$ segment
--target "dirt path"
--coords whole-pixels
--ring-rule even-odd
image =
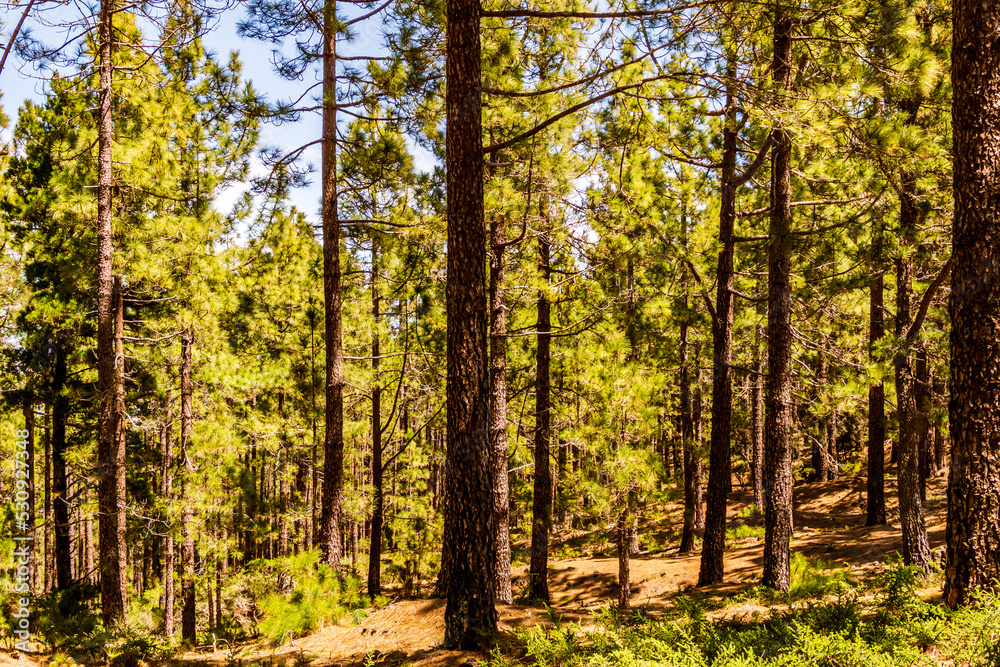
[[[427,667],[471,664],[483,654],[442,651],[444,601],[438,600],[400,600],[373,614],[355,627],[331,626],[278,649],[258,651],[242,657],[244,666],[250,659],[270,661],[270,666],[291,665],[301,656],[316,665],[363,665],[369,655],[374,665],[409,665]],[[800,484],[795,487],[795,534],[792,551],[804,553],[807,557],[842,564],[853,569],[868,569],[899,548],[898,516],[895,512],[895,479],[886,479],[890,526],[864,527],[864,477],[856,477],[825,483]],[[618,559],[603,555],[551,560],[552,613],[565,622],[591,623],[591,614],[616,596]],[[632,558],[633,606],[644,606],[654,612],[670,605],[672,596],[695,585],[701,557],[697,554],[680,554],[670,550]],[[752,537],[731,546],[726,555],[726,582],[703,590],[710,595],[729,596],[759,581],[762,561],[763,538]],[[944,539],[945,475],[938,475],[928,485],[927,522],[932,549],[941,545]],[[549,613],[543,607],[500,605],[501,628],[508,631],[539,623],[551,624]],[[641,532],[647,543],[665,544],[676,533],[680,510],[666,507],[666,519],[644,523]],[[745,491],[736,491],[729,506],[730,529],[740,525],[762,526],[762,517],[736,518],[750,501]],[[220,651],[215,654],[182,655],[178,663],[232,664],[236,654]],[[562,544],[582,544],[582,533],[559,535],[554,551]],[[514,572],[523,578],[523,567]]]

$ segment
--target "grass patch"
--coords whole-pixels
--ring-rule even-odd
[[[547,629],[538,625],[517,632],[519,651],[495,650],[487,664],[491,667],[520,667],[552,665],[567,667],[710,667],[750,667],[806,665],[822,667],[888,667],[942,664],[987,666],[1000,664],[1000,645],[997,641],[995,620],[1000,612],[1000,594],[982,593],[975,605],[953,612],[941,606],[923,601],[915,591],[923,582],[914,570],[896,563],[863,582],[851,582],[840,569],[824,562],[803,560],[796,569],[800,595],[812,590],[816,594],[748,620],[712,621],[706,613],[712,602],[695,595],[679,598],[676,607],[659,618],[603,612],[594,617],[599,630],[586,632],[578,625],[560,625]]]

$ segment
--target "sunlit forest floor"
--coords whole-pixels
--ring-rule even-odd
[[[633,608],[644,618],[655,620],[695,603],[707,622],[754,622],[796,606],[833,598],[828,585],[833,580],[858,580],[887,569],[886,563],[900,547],[898,516],[895,510],[895,481],[891,467],[885,484],[890,525],[871,528],[865,527],[863,475],[822,483],[806,483],[795,486],[795,534],[792,545],[796,575],[791,598],[762,594],[756,588],[762,567],[763,517],[748,510],[753,504],[748,489],[737,487],[731,497],[725,583],[692,591],[698,575],[700,554],[677,554],[676,546],[682,511],[678,504],[648,509],[640,525],[641,553],[631,560]],[[173,664],[256,665],[266,666],[337,665],[463,665],[490,658],[485,654],[442,650],[444,600],[395,598],[390,605],[377,610],[356,626],[330,626],[278,648],[261,643],[230,647],[220,642],[215,652],[184,653],[176,657]],[[553,606],[525,603],[499,606],[504,641],[494,657],[494,665],[525,657],[524,630],[531,626],[570,628],[577,634],[601,632],[611,616],[621,621],[610,609],[617,594],[618,560],[612,549],[611,526],[605,533],[559,530],[553,543],[550,576]],[[946,473],[941,473],[928,482],[926,512],[932,550],[943,545]],[[916,584],[918,597],[930,602],[941,600],[939,578]],[[524,565],[515,563],[515,593],[524,587]],[[528,548],[524,542],[515,545],[515,556]]]

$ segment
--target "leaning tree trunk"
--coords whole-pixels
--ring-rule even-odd
[[[478,0],[446,0],[446,102],[447,244],[447,449],[446,456],[443,560],[450,568],[446,582],[445,645],[450,649],[483,646],[495,632],[497,626],[495,565],[496,529],[492,512],[494,481],[488,414],[489,401],[487,356],[486,237],[483,203],[484,156],[482,145],[480,26],[481,7]]]
[[[791,332],[791,164],[792,144],[790,136],[780,119],[773,131],[772,176],[772,201],[769,230],[768,267],[768,371],[766,385],[765,454],[765,485],[768,496],[766,503],[763,585],[788,592],[790,584],[790,542],[792,530],[792,515],[791,360],[792,337]],[[792,85],[792,47],[793,17],[784,6],[776,2],[774,6],[774,44],[773,77],[779,110],[786,106],[786,96]]]
[[[868,420],[866,526],[886,525],[885,495],[884,491],[885,439],[884,388],[882,380],[873,381],[869,388],[868,405]],[[878,359],[876,352],[878,343],[885,334],[884,319],[884,285],[883,234],[881,222],[876,220],[873,225],[871,254],[869,332],[868,350],[870,362],[875,363]]]
[[[977,589],[995,586],[1000,574],[1000,386],[1000,284],[997,280],[1000,271],[1000,155],[996,150],[1000,143],[1000,4],[978,0],[953,0],[953,40],[952,55],[955,213],[953,225],[953,269],[949,309],[951,317],[951,463],[949,476],[945,600],[950,607],[971,602],[970,594]]]
[[[105,628],[111,629],[123,621],[125,613],[125,546],[120,524],[124,523],[125,502],[119,503],[119,498],[124,495],[124,488],[119,490],[119,479],[124,473],[123,427],[117,391],[122,378],[116,353],[115,280],[113,273],[112,191],[113,185],[112,147],[113,143],[112,96],[113,0],[102,0],[98,17],[99,83],[99,100],[97,208],[97,359],[99,404],[98,429],[100,570],[102,613]]]
[[[716,317],[713,322],[713,358],[712,417],[706,518],[698,586],[719,583],[723,580],[727,505],[731,482],[732,331],[733,325],[734,243],[737,141],[738,137],[736,83],[730,79],[735,76],[735,64],[730,56],[726,103],[721,174],[720,245],[717,274]]]
[[[919,442],[914,389],[913,355],[907,346],[895,355],[897,407],[899,430],[897,487],[903,545],[903,557],[905,564],[919,567],[926,571],[930,566],[930,552],[920,492]],[[900,202],[901,242],[902,248],[897,261],[896,336],[906,336],[912,323],[911,302],[912,258],[905,248],[912,246],[917,224],[917,211],[913,199],[916,182],[914,172],[908,171],[902,177]]]
[[[493,511],[496,522],[496,590],[497,600],[508,604],[513,601],[511,582],[510,503],[508,472],[507,410],[507,345],[505,289],[505,216],[495,215],[491,227],[490,281],[489,285],[490,299],[490,445],[492,450],[494,482],[493,501]]]
[[[342,343],[340,237],[341,232],[338,211],[337,150],[337,113],[336,34],[339,26],[336,14],[336,0],[326,0],[323,9],[323,79],[322,84],[323,106],[322,135],[322,201],[324,298],[326,361],[324,468],[320,538],[324,563],[339,569],[342,554],[341,527],[344,447],[343,436],[343,354]]]
[[[548,560],[549,536],[552,520],[552,479],[550,461],[550,333],[551,329],[550,306],[546,290],[550,274],[550,244],[543,231],[538,240],[539,269],[543,286],[539,291],[537,305],[537,350],[535,392],[536,396],[533,458],[534,462],[534,476],[532,514],[531,559],[529,571],[529,597],[547,602],[550,598],[548,586]],[[541,208],[544,219],[545,209],[544,203]]]

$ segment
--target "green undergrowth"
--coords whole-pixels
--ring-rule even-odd
[[[781,605],[763,613],[733,614],[726,621],[709,619],[709,608],[719,608],[717,602],[694,594],[678,598],[673,608],[656,619],[641,612],[625,615],[609,609],[595,616],[598,629],[585,631],[578,625],[535,626],[517,631],[518,656],[496,649],[487,663],[490,667],[519,667],[553,665],[568,667],[741,667],[807,665],[819,667],[886,667],[945,664],[979,667],[1000,667],[1000,652],[996,620],[1000,611],[1000,595],[988,593],[981,594],[975,605],[954,611],[922,599],[916,592],[922,581],[914,569],[896,563],[858,583],[832,569],[816,596],[793,600],[787,595]],[[825,569],[800,566],[799,577],[807,591]]]
[[[253,561],[249,565],[246,575],[246,590],[255,602],[257,610],[256,626],[260,635],[275,644],[284,643],[307,634],[325,625],[333,623],[358,623],[366,616],[370,601],[362,592],[362,585],[358,577],[340,575],[334,569],[319,561],[319,551],[313,550],[286,558]]]

